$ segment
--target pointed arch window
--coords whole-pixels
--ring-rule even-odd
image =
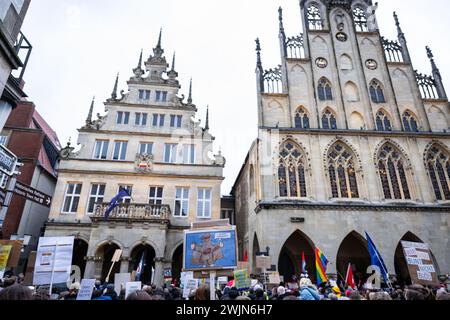
[[[295,117],[295,127],[301,129],[309,129],[310,127],[310,122],[309,117],[306,111],[303,107],[301,107],[297,109]]]
[[[290,197],[294,198],[303,197],[307,197],[305,167],[305,158],[300,147],[295,143],[291,141],[286,141],[281,147],[279,155],[279,165],[278,169],[279,189],[280,197]]]
[[[369,89],[372,102],[377,103],[385,103],[386,101],[384,93],[383,88],[380,82],[376,80],[372,80],[372,81],[370,84]]]
[[[322,127],[323,129],[327,129],[336,130],[337,128],[337,123],[335,114],[329,109],[326,109],[322,116]]]
[[[419,132],[419,130],[418,123],[416,119],[410,112],[406,111],[403,115],[402,117],[402,121],[404,126],[404,130],[407,132]]]
[[[319,80],[318,87],[318,96],[320,101],[324,101],[333,100],[332,90],[332,86],[329,80],[325,78],[323,78]]]
[[[432,184],[435,195],[437,200],[450,200],[450,157],[441,147],[437,146],[433,146],[428,152],[426,156],[426,164],[427,168]]]
[[[378,158],[378,168],[385,199],[399,199],[397,200],[411,199],[410,193],[407,180],[405,166],[405,160],[399,151],[393,146],[389,144],[385,144],[379,153]]]
[[[332,194],[332,198],[359,198],[359,193],[358,189],[354,158],[355,158],[352,152],[342,143],[336,143],[330,150],[327,157],[329,174]]]
[[[365,32],[369,31],[368,27],[368,23],[365,11],[362,8],[358,6],[354,8],[353,12],[353,16],[355,27],[357,32]]]
[[[382,110],[381,110],[377,112],[376,117],[376,123],[377,131],[392,131],[392,127],[390,119],[388,115]]]
[[[324,26],[323,25],[323,21],[320,9],[319,8],[316,4],[312,4],[308,7],[307,11],[307,15],[308,27],[311,30],[322,30]]]

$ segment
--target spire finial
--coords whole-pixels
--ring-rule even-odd
[[[158,41],[157,48],[161,48],[162,44],[162,26],[160,29],[159,37]]]
[[[175,64],[176,56],[176,52],[174,51],[172,62],[172,65],[171,70],[174,71],[175,71]]]
[[[115,83],[112,94],[111,93],[111,98],[114,100],[118,99],[117,98],[118,83],[119,77],[119,73],[118,73],[116,78]]]
[[[140,69],[142,69],[142,65],[143,53],[143,49],[141,49],[140,57],[139,60],[137,68]]]
[[[88,114],[86,121],[86,123],[87,125],[92,123],[92,119],[94,106],[95,102],[95,95],[92,100],[90,108]]]
[[[432,51],[429,46],[426,46],[427,54],[427,55],[430,60],[434,60],[434,56],[432,52]]]
[[[189,92],[188,101],[187,99],[188,104],[192,104],[193,101],[192,96],[192,79],[191,77],[190,82]]]
[[[439,99],[447,99],[447,96],[445,88],[443,84],[443,81],[439,68],[438,68],[434,59],[434,55],[430,47],[426,46],[427,55],[430,61],[432,68],[432,73],[436,83],[436,88],[438,95]]]
[[[209,104],[207,107],[206,117],[205,130],[209,130]]]
[[[262,67],[261,54],[261,50],[260,41],[258,37],[256,40],[256,44],[257,60],[257,64],[258,70],[259,68],[262,72]]]
[[[394,10],[393,16],[394,16],[395,23],[397,27],[397,31],[399,39],[401,37],[404,37],[404,34],[400,25],[399,19],[397,14]]]
[[[278,10],[279,16],[279,25],[280,33],[284,34],[285,32],[283,22],[283,10],[281,6],[280,6]]]

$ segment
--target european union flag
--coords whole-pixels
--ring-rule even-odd
[[[368,247],[369,253],[371,260],[371,265],[378,266],[380,270],[382,276],[386,283],[388,284],[390,283],[388,271],[386,266],[382,258],[375,245],[370,237],[366,231],[366,238],[368,243]]]
[[[106,209],[104,218],[106,221],[109,217],[112,211],[120,204],[120,200],[124,198],[125,197],[129,197],[131,196],[128,190],[124,188],[121,188],[119,192],[111,201],[107,209]]]

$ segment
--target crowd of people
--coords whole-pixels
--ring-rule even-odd
[[[386,300],[450,300],[450,294],[445,284],[434,288],[417,285],[402,286],[394,285],[388,288],[375,290],[371,289],[357,288],[353,289],[331,281],[324,283],[318,287],[312,283],[309,278],[301,278],[299,282],[281,283],[270,290],[261,283],[258,283],[246,290],[239,290],[234,287],[226,286],[215,291],[215,300],[246,300],[261,301],[284,300]],[[114,284],[103,284],[99,281],[96,281],[92,294],[91,300],[197,300],[202,301],[211,299],[210,287],[206,285],[201,286],[194,290],[190,290],[188,296],[183,297],[183,289],[171,284],[160,287],[153,285],[144,285],[142,289],[125,296],[125,288],[118,294],[115,290]],[[73,283],[68,290],[61,290],[51,296],[48,287],[31,287],[23,285],[23,278],[13,276],[0,281],[0,300],[76,300],[80,287],[80,283]]]

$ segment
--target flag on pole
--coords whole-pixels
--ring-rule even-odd
[[[142,276],[145,265],[145,257],[144,259],[145,252],[143,252],[141,256],[141,259],[137,268],[136,273],[135,281],[141,281],[141,276]]]
[[[352,267],[351,263],[349,263],[346,276],[345,283],[345,284],[350,286],[352,289],[356,289],[356,284],[354,279]]]
[[[302,251],[302,259],[301,272],[302,274],[306,274],[307,273],[306,268],[306,262],[305,258],[304,251]]]
[[[118,194],[111,200],[109,205],[105,212],[105,216],[104,218],[106,221],[109,217],[112,211],[120,204],[120,200],[121,200],[125,197],[130,197],[130,194],[128,190],[124,188],[121,188]]]
[[[317,279],[317,285],[319,285],[323,283],[328,281],[328,279],[326,275],[326,272],[327,266],[329,262],[325,255],[321,252],[321,250],[316,247],[315,252],[316,265]]]
[[[388,271],[386,266],[380,254],[375,245],[370,237],[367,232],[365,232],[368,245],[369,254],[371,258],[371,265],[379,267],[381,274],[383,278],[387,284],[390,284]]]

